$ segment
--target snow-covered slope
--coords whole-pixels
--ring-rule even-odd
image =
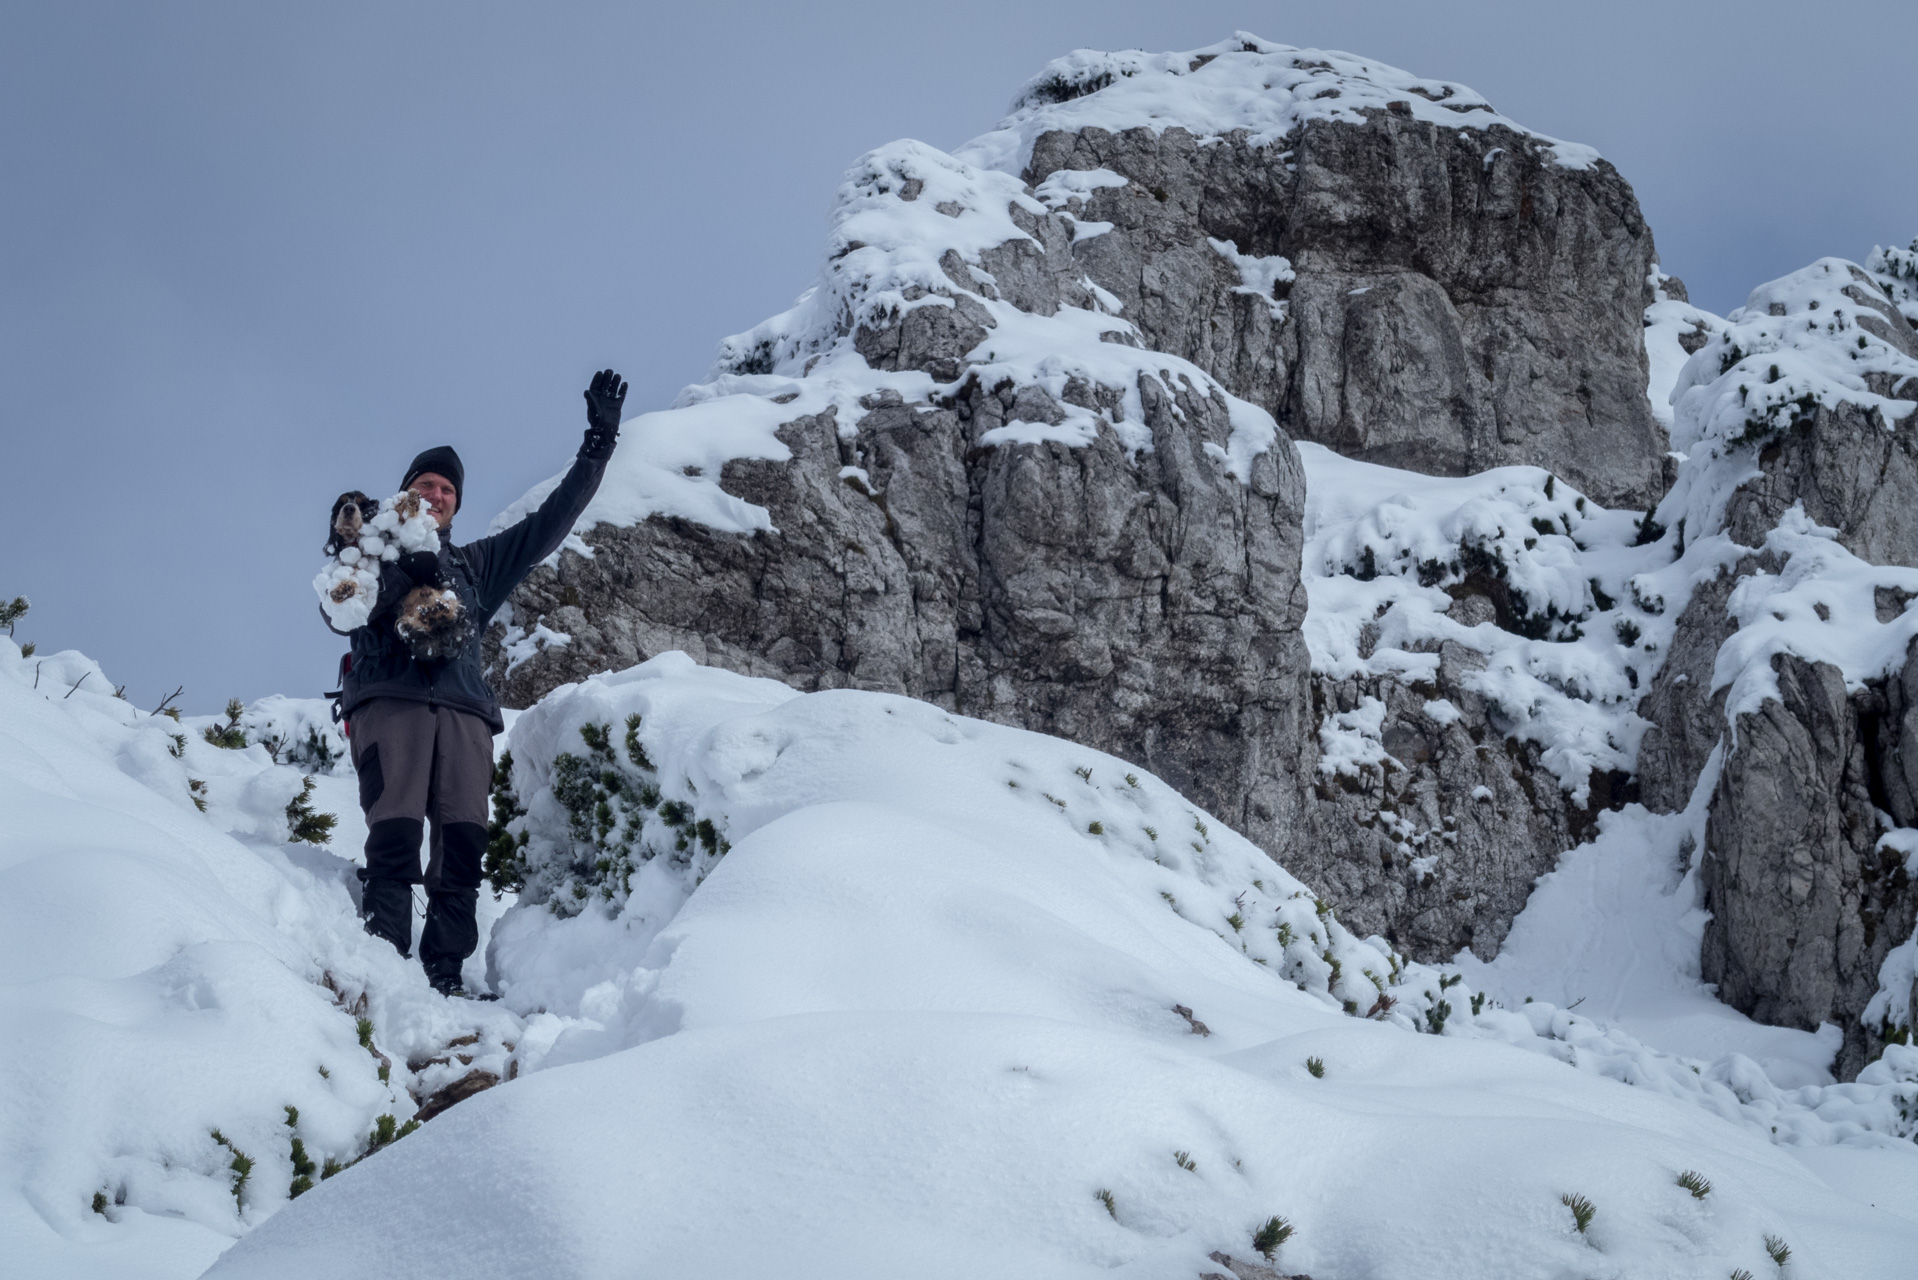
[[[527,1015],[520,1082],[469,1101],[401,1146],[304,1198],[227,1254],[212,1276],[328,1276],[391,1265],[471,1276],[649,1274],[1195,1275],[1215,1250],[1245,1259],[1257,1228],[1276,1215],[1297,1229],[1277,1261],[1318,1276],[1685,1275],[1760,1267],[1767,1233],[1785,1238],[1805,1265],[1879,1275],[1918,1242],[1918,1227],[1835,1193],[1772,1140],[1863,1143],[1910,1158],[1909,1146],[1857,1123],[1897,1127],[1898,1085],[1886,1081],[1779,1094],[1750,1063],[1686,1064],[1542,1003],[1501,1010],[1458,981],[1351,936],[1265,855],[1151,777],[1099,752],[879,693],[794,691],[665,657],[558,692],[517,722],[511,736],[530,896],[497,926],[491,964],[511,1006]],[[1584,1194],[1600,1211],[1582,1237],[1560,1196]],[[1715,1187],[1699,1202],[1673,1180],[1695,1168]]]
[[[312,845],[289,843],[289,809],[311,775],[310,811],[342,816],[333,844],[350,853],[362,839],[350,770],[334,777],[321,756],[343,748],[320,703],[267,698],[241,718],[238,734],[276,741],[283,765],[261,744],[227,750],[205,741],[203,730],[231,728],[224,717],[176,722],[120,701],[100,667],[73,651],[26,659],[13,641],[0,639],[0,1024],[8,1029],[0,1059],[0,1224],[9,1275],[25,1277],[181,1277],[197,1274],[234,1238],[287,1202],[301,1151],[313,1179],[364,1154],[383,1114],[404,1121],[415,1109],[407,1087],[439,1088],[437,1067],[416,1075],[405,1064],[463,1034],[485,1031],[474,1052],[501,1057],[518,1021],[503,1013],[487,1021],[441,1001],[391,950],[362,935],[347,888],[352,862]]]

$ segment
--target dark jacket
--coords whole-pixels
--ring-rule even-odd
[[[351,639],[350,668],[343,677],[341,710],[349,718],[356,707],[373,698],[399,698],[471,712],[487,720],[496,734],[505,728],[496,696],[483,678],[481,644],[486,625],[532,568],[559,548],[597,490],[606,463],[578,457],[571,469],[536,511],[502,531],[463,546],[453,546],[449,530],[440,530],[439,564],[443,581],[458,593],[464,613],[473,623],[469,638],[457,656],[442,664],[423,665],[412,658],[394,630],[394,608],[412,583],[389,564],[382,568],[379,606],[367,624],[346,633]]]

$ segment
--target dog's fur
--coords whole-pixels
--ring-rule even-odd
[[[469,639],[470,626],[458,596],[449,587],[429,584],[414,587],[401,601],[395,625],[397,633],[415,660],[426,663],[444,662],[454,657]]]
[[[335,557],[342,549],[357,543],[364,523],[378,514],[379,502],[358,491],[349,491],[339,496],[334,503],[329,519],[329,536],[324,546],[324,554]]]

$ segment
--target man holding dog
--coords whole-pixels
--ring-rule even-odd
[[[535,512],[500,532],[464,545],[453,544],[450,529],[464,489],[464,466],[451,446],[431,448],[416,457],[400,483],[426,501],[439,527],[439,547],[381,564],[377,603],[365,624],[350,631],[351,652],[343,662],[340,710],[346,722],[367,828],[361,912],[367,932],[391,942],[402,956],[411,956],[412,884],[424,883],[428,907],[418,949],[432,987],[448,996],[463,996],[462,963],[477,948],[477,901],[487,830],[494,736],[504,728],[497,699],[484,679],[480,657],[483,628],[533,566],[558,549],[594,495],[617,440],[626,386],[611,369],[596,374],[586,392],[588,428],[572,467]],[[398,624],[403,602],[419,586],[458,597],[453,620],[428,638]],[[419,857],[427,824],[432,834],[430,861],[423,874]]]

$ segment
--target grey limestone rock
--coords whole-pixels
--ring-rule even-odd
[[[1725,724],[1725,691],[1710,688],[1719,648],[1737,631],[1726,604],[1739,582],[1755,572],[1779,573],[1783,558],[1758,549],[1786,511],[1798,503],[1855,555],[1872,564],[1918,566],[1918,470],[1910,427],[1891,428],[1878,410],[1845,402],[1815,409],[1762,444],[1758,473],[1741,486],[1726,508],[1725,531],[1752,552],[1694,594],[1681,617],[1670,654],[1641,710],[1654,725],[1641,746],[1639,766],[1648,805],[1667,812],[1684,807],[1712,749],[1724,743],[1724,764],[1712,796],[1699,878],[1712,916],[1703,939],[1702,970],[1724,1001],[1764,1022],[1811,1029],[1828,1020],[1845,1032],[1837,1070],[1849,1079],[1877,1053],[1883,1030],[1861,1021],[1888,951],[1911,936],[1918,903],[1900,854],[1877,848],[1884,826],[1918,826],[1913,771],[1918,763],[1918,663],[1908,651],[1901,672],[1849,693],[1837,668],[1787,655],[1774,659],[1780,697]],[[1875,597],[1880,622],[1901,614],[1911,597],[1880,587]],[[1903,319],[1887,311],[1886,329]]]
[[[1279,144],[1256,146],[1242,133],[1205,144],[1183,129],[1055,132],[1039,138],[1025,177],[1036,184],[1054,171],[1108,169],[1131,182],[1093,191],[1076,216],[1114,228],[1079,242],[1074,251],[1092,279],[1119,298],[1152,347],[1190,358],[1239,395],[1267,407],[1289,433],[1352,456],[1430,474],[1462,475],[1516,462],[1548,467],[1606,506],[1649,508],[1661,494],[1665,435],[1648,408],[1640,314],[1649,301],[1655,246],[1628,184],[1605,162],[1578,170],[1556,164],[1548,147],[1511,129],[1458,130],[1375,110],[1364,125],[1315,119]],[[1239,270],[1214,239],[1249,257],[1287,259],[1294,279],[1278,281],[1269,300],[1242,290]]]
[[[724,488],[769,510],[778,532],[743,537],[667,520],[593,532],[594,558],[564,555],[558,570],[535,573],[515,596],[515,608],[571,629],[573,642],[515,670],[501,682],[508,702],[523,705],[561,682],[680,647],[702,661],[782,679],[802,689],[853,687],[907,693],[960,712],[1069,737],[1136,760],[1265,842],[1290,826],[1305,656],[1298,565],[1303,479],[1293,450],[1281,446],[1259,457],[1247,485],[1225,474],[1203,446],[1224,444],[1231,431],[1223,402],[1186,389],[1171,397],[1149,380],[1140,389],[1155,448],[1133,459],[1109,432],[1085,448],[1051,444],[980,447],[980,436],[1012,417],[1042,421],[1058,411],[1034,390],[990,392],[973,383],[948,405],[882,403],[845,437],[829,415],[795,420],[779,432],[795,455],[789,463],[734,462],[725,469]],[[899,349],[935,361],[945,339],[932,332],[901,337]],[[871,482],[838,474],[855,457]]]
[[[1908,659],[1901,678],[1850,696],[1840,671],[1787,655],[1775,661],[1780,697],[1737,719],[1737,747],[1729,753],[1713,799],[1701,872],[1706,907],[1714,913],[1703,943],[1703,976],[1717,985],[1720,998],[1762,1022],[1813,1029],[1829,1020],[1846,1034],[1836,1071],[1847,1080],[1871,1059],[1882,1042],[1878,1028],[1865,1027],[1859,1015],[1878,989],[1879,971],[1890,949],[1911,936],[1918,907],[1900,852],[1878,848],[1881,812],[1903,827],[1918,822],[1906,752],[1918,757],[1918,664]]]
[[[1378,768],[1351,773],[1328,772],[1307,756],[1308,798],[1280,860],[1333,901],[1341,919],[1357,933],[1379,933],[1407,955],[1441,961],[1469,948],[1483,959],[1493,958],[1537,878],[1554,868],[1559,852],[1592,836],[1597,813],[1626,799],[1624,779],[1597,778],[1591,805],[1574,807],[1537,759],[1537,749],[1502,735],[1496,711],[1461,678],[1485,664],[1480,653],[1449,642],[1439,647],[1440,663],[1435,683],[1408,685],[1391,678],[1314,681],[1316,716],[1355,709],[1361,697],[1376,697],[1386,705],[1382,742],[1391,759]],[[1449,702],[1459,713],[1449,724],[1434,719],[1424,705],[1435,698]]]

